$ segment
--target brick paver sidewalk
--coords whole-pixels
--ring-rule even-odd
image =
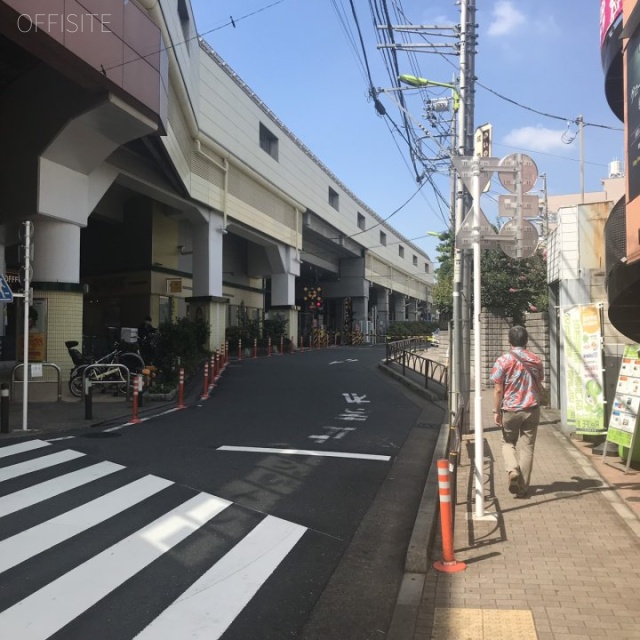
[[[467,563],[466,571],[450,574],[430,570],[427,576],[413,640],[640,640],[640,550],[639,523],[573,445],[552,425],[540,425],[531,484],[533,495],[527,499],[517,499],[508,492],[501,452],[501,430],[494,428],[486,429],[484,447],[485,513],[495,512],[497,519],[490,521],[473,519],[474,499],[472,481],[474,443],[464,441],[459,470],[454,543],[456,560]],[[435,558],[441,557],[439,538],[434,547]]]

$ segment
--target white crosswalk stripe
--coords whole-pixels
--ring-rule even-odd
[[[171,481],[150,475],[133,480],[129,471],[123,476],[113,476],[105,493],[100,484],[125,467],[109,462],[94,463],[86,457],[86,467],[43,482],[39,482],[0,497],[0,533],[5,518],[11,515],[13,531],[20,526],[21,510],[31,507],[27,528],[0,540],[0,594],[4,593],[4,610],[0,610],[0,638],[27,640],[45,640],[63,629],[91,609],[91,615],[106,597],[126,589],[119,597],[132,612],[144,616],[146,612],[137,610],[135,595],[129,592],[131,579],[167,556],[170,567],[183,543],[231,506],[231,502],[216,496],[175,486]],[[306,528],[275,517],[252,514],[234,540],[223,534],[224,548],[195,574],[171,595],[174,602],[159,600],[159,608],[140,620],[138,639],[159,640],[181,638],[219,639],[305,534]],[[0,493],[6,481],[22,478],[20,486],[24,487],[33,471],[54,468],[64,461],[80,459],[84,454],[71,450],[55,450],[43,456],[42,448],[51,445],[36,440],[0,448]],[[90,535],[94,540],[101,527],[111,527],[109,537],[75,562],[75,540]],[[81,494],[75,493],[74,502],[64,511],[65,494],[96,481]],[[62,544],[65,556],[58,570],[54,561],[59,549]],[[29,581],[21,583],[22,564],[29,569]],[[147,517],[146,504],[153,499],[155,505]],[[22,585],[10,601],[11,586]],[[41,566],[51,572],[38,579]],[[12,583],[2,581],[9,569]],[[45,514],[41,522],[34,524],[40,512]],[[19,456],[17,463],[11,466],[11,456]],[[132,509],[138,514],[129,525]],[[35,456],[32,460],[23,460],[30,452]],[[57,498],[55,503],[45,504],[49,498]]]
[[[82,453],[70,450],[56,453],[36,459],[13,465],[6,468],[0,469],[0,482],[54,466],[77,458],[84,456]]]
[[[119,513],[170,485],[170,481],[151,476],[147,476],[108,494],[21,533],[0,542],[0,573],[81,532]]]
[[[264,581],[269,577],[305,532],[304,527],[269,516],[230,551],[209,571],[136,637],[140,640],[172,640],[182,638],[214,640],[220,637],[255,594]]]

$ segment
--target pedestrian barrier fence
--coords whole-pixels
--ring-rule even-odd
[[[408,377],[409,373],[423,377],[425,388],[429,388],[430,382],[438,383],[443,389],[445,396],[448,392],[448,365],[430,359],[422,354],[428,351],[431,341],[426,337],[410,338],[387,343],[385,364],[396,363],[401,367],[403,377]]]

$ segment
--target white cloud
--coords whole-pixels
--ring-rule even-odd
[[[506,135],[504,139],[504,144],[522,149],[541,152],[547,152],[566,148],[565,144],[562,140],[562,136],[565,130],[556,130],[540,127],[525,127],[513,130]]]
[[[487,31],[487,36],[498,36],[507,35],[517,30],[517,28],[525,22],[525,15],[516,8],[511,0],[498,0],[494,6],[492,14],[492,19]]]

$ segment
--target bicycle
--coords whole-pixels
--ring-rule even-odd
[[[116,344],[113,350],[101,358],[93,360],[82,355],[80,351],[75,347],[79,344],[75,341],[66,341],[66,346],[75,366],[70,373],[69,390],[76,397],[82,397],[84,391],[83,386],[83,377],[93,383],[104,385],[105,392],[108,387],[114,386],[117,393],[127,393],[127,378],[126,373],[121,366],[107,367],[90,367],[90,365],[124,365],[130,373],[129,383],[133,385],[133,377],[145,369],[145,362],[138,353],[130,351],[124,351]]]

